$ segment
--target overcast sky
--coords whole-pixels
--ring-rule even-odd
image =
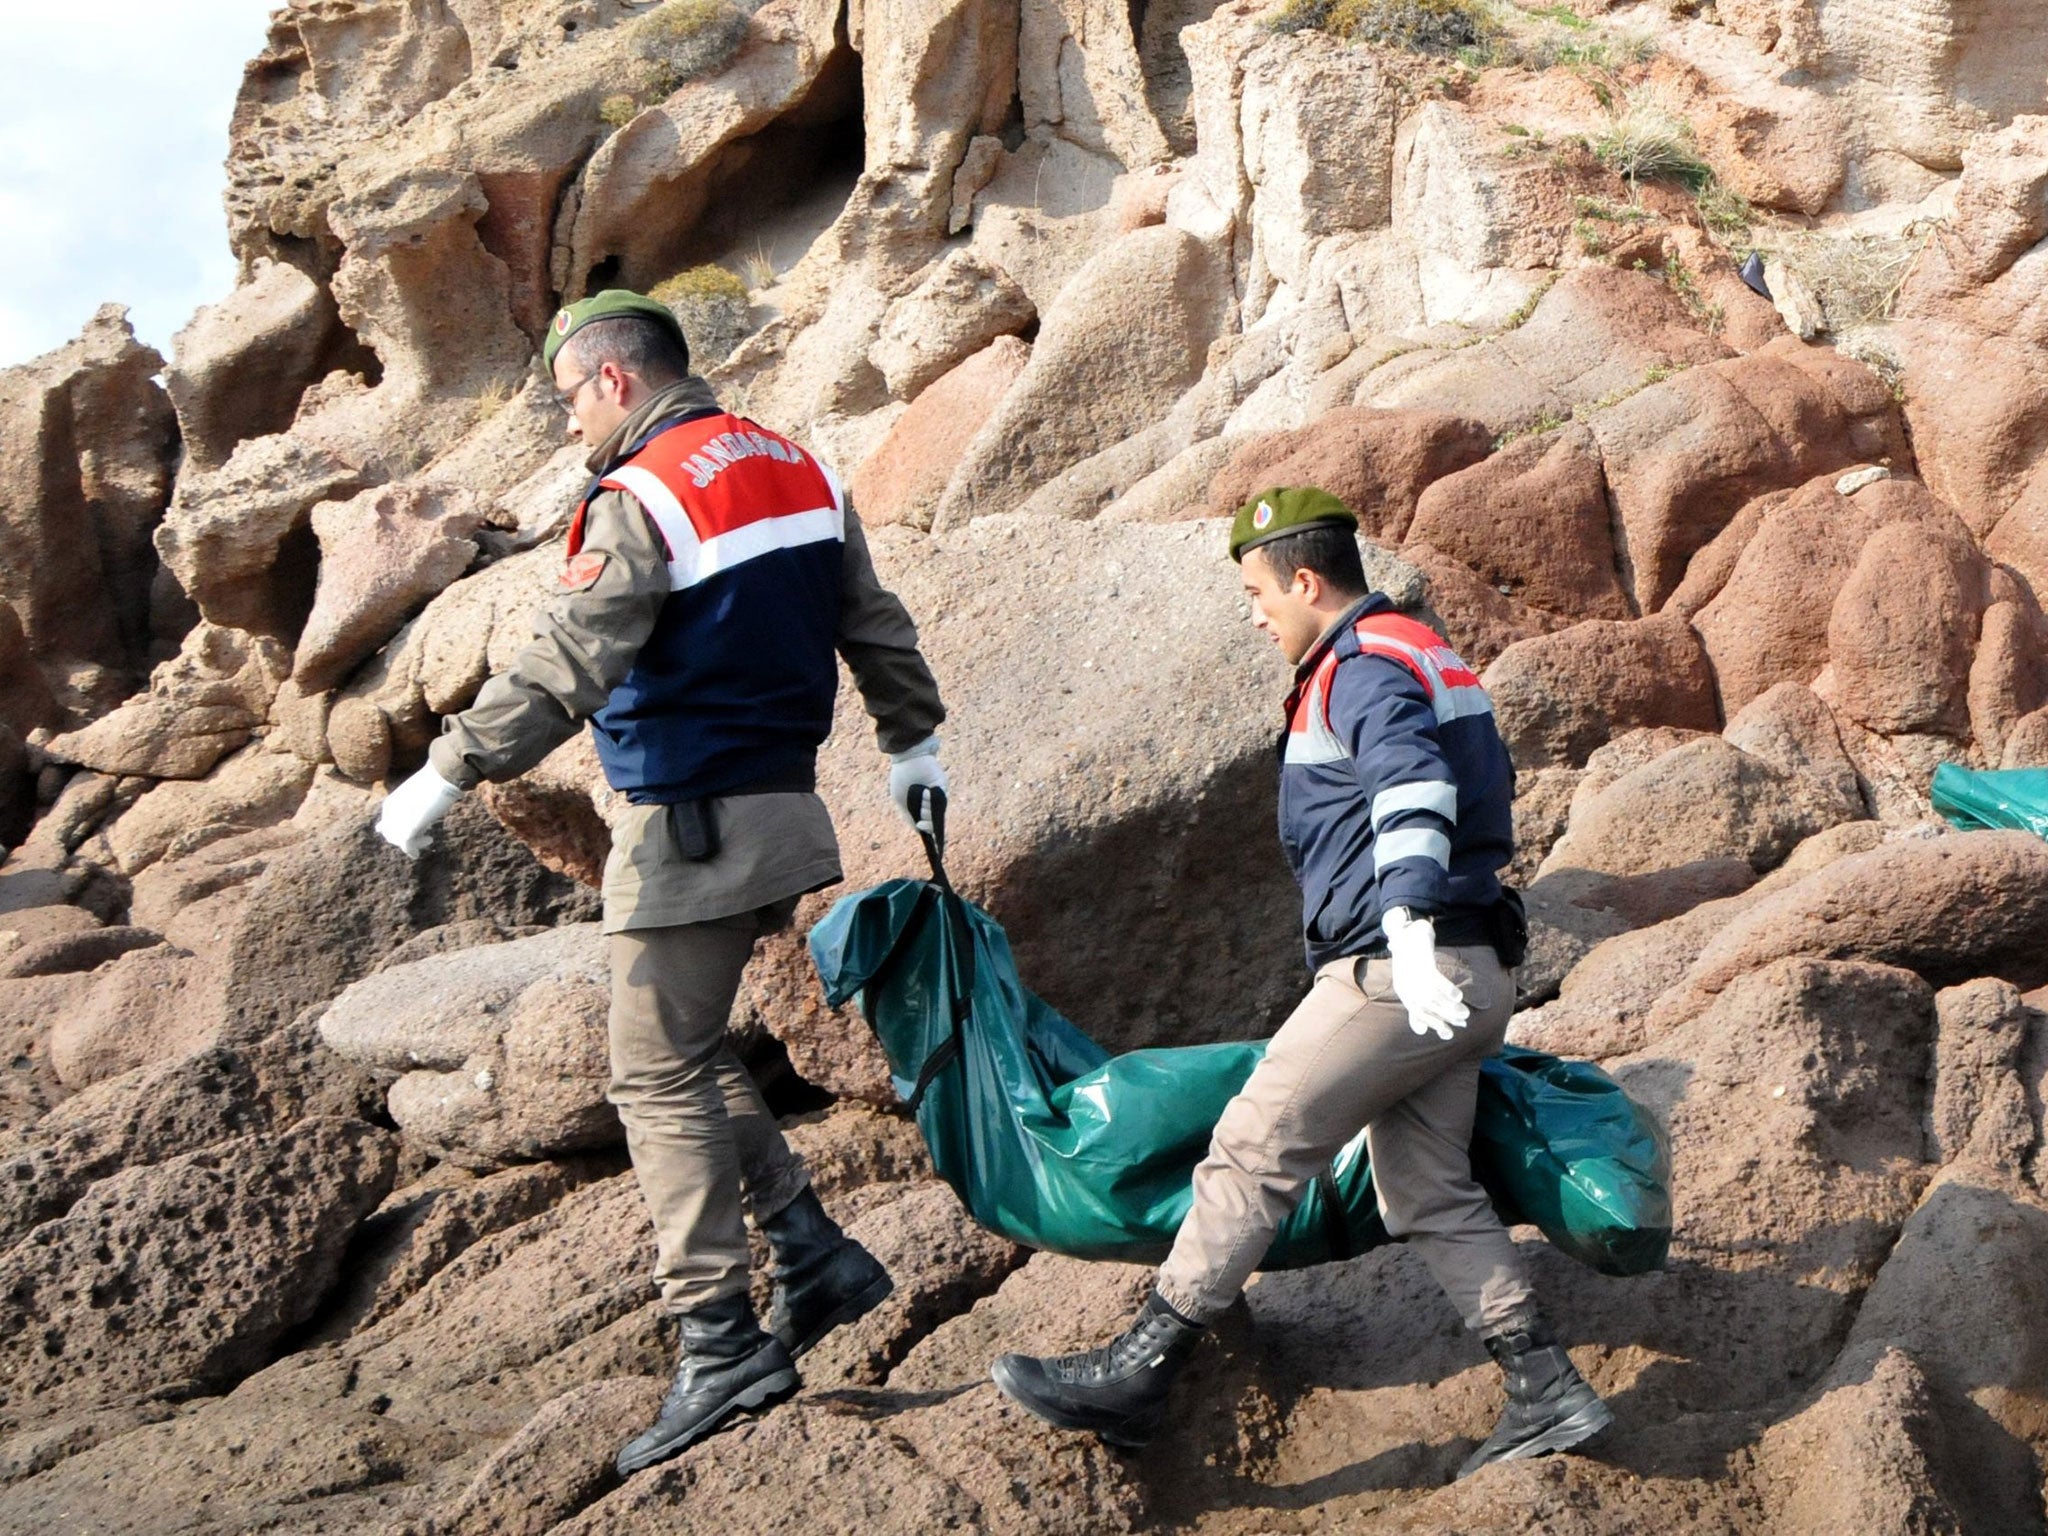
[[[71,339],[102,302],[124,302],[141,337],[163,352],[197,306],[224,297],[234,279],[221,206],[228,123],[243,64],[261,49],[273,0],[0,0],[0,366],[20,362]]]

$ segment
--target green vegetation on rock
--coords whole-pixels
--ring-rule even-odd
[[[718,264],[704,264],[685,270],[654,286],[649,295],[666,305],[678,316],[691,350],[693,365],[699,371],[725,359],[751,329],[749,292],[746,283],[733,272]]]
[[[729,0],[670,0],[633,24],[629,37],[631,50],[650,65],[645,94],[658,98],[668,96],[686,82],[719,71],[737,55],[748,29],[749,13]]]

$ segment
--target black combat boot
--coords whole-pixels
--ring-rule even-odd
[[[1485,1337],[1484,1344],[1504,1373],[1508,1402],[1493,1433],[1461,1466],[1460,1480],[1493,1462],[1537,1457],[1572,1448],[1600,1433],[1613,1422],[1612,1412],[1581,1375],[1542,1320],[1532,1318]]]
[[[802,1355],[830,1331],[865,1314],[893,1292],[893,1281],[881,1264],[859,1243],[845,1235],[807,1185],[794,1202],[761,1225],[771,1249],[774,1284],[769,1329],[793,1357]]]
[[[993,1364],[992,1377],[1002,1392],[1040,1420],[1063,1428],[1093,1432],[1110,1445],[1135,1449],[1148,1443],[1164,1426],[1167,1395],[1203,1330],[1174,1311],[1154,1290],[1128,1331],[1106,1346],[1066,1356],[1039,1358],[1007,1353]]]
[[[739,1414],[772,1406],[795,1392],[801,1380],[786,1348],[759,1327],[746,1293],[735,1294],[680,1316],[681,1350],[676,1374],[653,1426],[620,1449],[615,1464],[622,1477],[677,1454],[728,1423]]]

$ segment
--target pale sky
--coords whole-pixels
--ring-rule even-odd
[[[243,64],[262,49],[271,0],[0,0],[0,367],[27,360],[74,337],[101,302],[125,303],[140,337],[168,355],[171,338],[197,307],[225,296],[235,279],[221,206],[228,124]]]

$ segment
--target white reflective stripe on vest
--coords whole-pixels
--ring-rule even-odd
[[[845,537],[845,515],[840,505],[761,519],[708,540],[701,540],[685,509],[659,476],[646,469],[629,465],[613,471],[606,479],[631,493],[653,518],[668,545],[671,557],[668,567],[672,591],[684,590],[762,554]],[[828,473],[827,481],[836,499],[842,494]]]
[[[1308,721],[1300,730],[1290,727],[1282,760],[1289,765],[1323,764],[1346,760],[1352,755],[1327,721],[1330,670],[1312,680],[1308,690],[1298,706],[1298,715],[1305,714]]]
[[[1455,785],[1442,781],[1423,781],[1391,786],[1373,797],[1370,813],[1372,827],[1377,832],[1387,820],[1398,814],[1409,811],[1427,811],[1455,824],[1457,817],[1457,791]]]
[[[1391,865],[1404,859],[1427,858],[1448,872],[1451,853],[1451,842],[1442,832],[1418,828],[1398,830],[1380,835],[1374,839],[1375,874],[1382,874]]]
[[[689,576],[695,571],[700,543],[694,527],[679,501],[665,483],[650,470],[629,465],[618,468],[605,477],[605,482],[618,484],[635,497],[654,520],[668,547],[671,557],[668,567],[672,590],[680,590],[690,584]]]

